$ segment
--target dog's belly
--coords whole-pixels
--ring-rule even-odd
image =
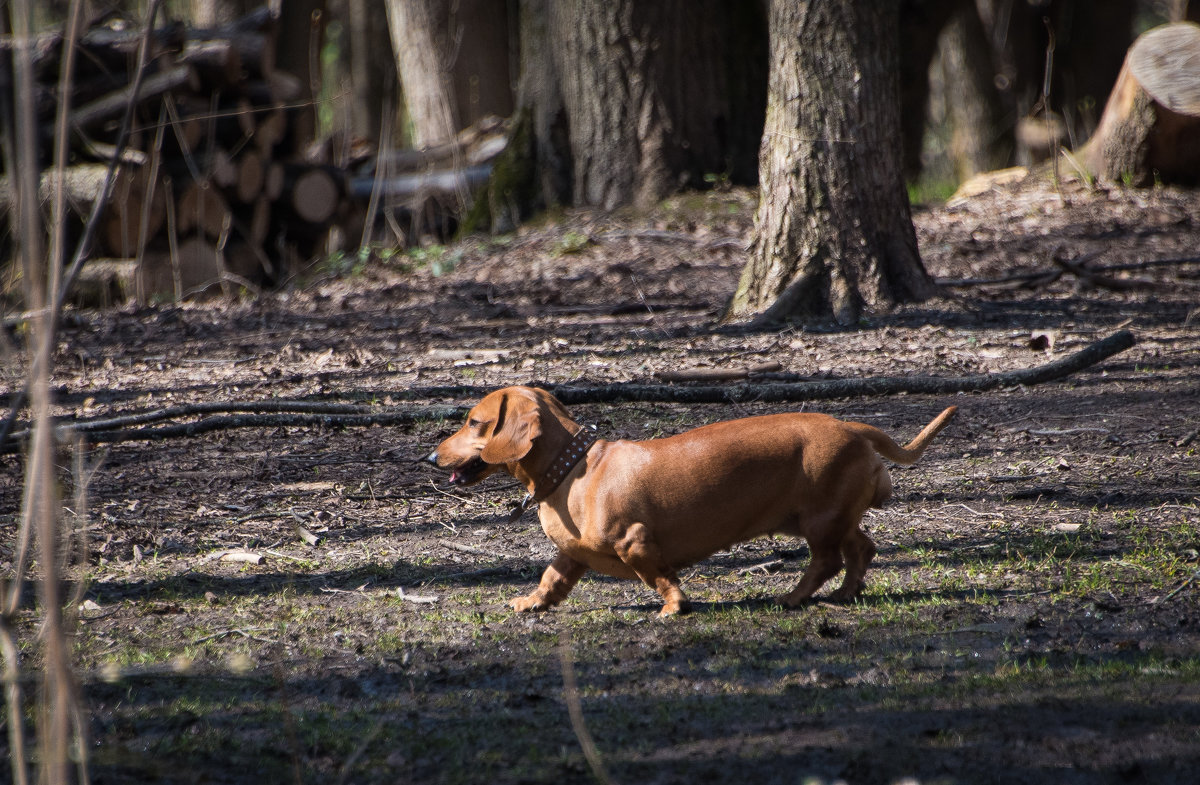
[[[788,514],[777,514],[748,520],[742,518],[732,519],[711,529],[707,536],[698,538],[662,536],[660,546],[665,562],[677,570],[696,564],[719,552],[724,551],[740,543],[776,533],[786,533],[802,537],[796,516]]]
[[[621,561],[612,548],[585,541],[570,522],[565,522],[554,513],[539,515],[543,530],[548,537],[562,552],[593,570],[612,577],[634,579],[638,578],[636,572],[628,565]]]
[[[798,520],[795,515],[772,510],[768,514],[762,513],[749,523],[742,517],[733,518],[724,526],[717,527],[720,533],[709,531],[704,537],[686,536],[686,525],[662,526],[663,522],[651,518],[640,522],[647,526],[662,558],[661,567],[677,570],[690,566],[734,545],[764,535],[784,532],[797,534]],[[598,531],[580,532],[572,519],[560,517],[554,510],[546,510],[539,515],[544,533],[564,553],[593,570],[612,577],[634,579],[639,578],[635,570],[618,557],[612,544],[624,534],[624,526],[604,527],[607,536],[600,536]],[[675,529],[675,536],[663,537],[663,528]]]

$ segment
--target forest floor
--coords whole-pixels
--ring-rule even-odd
[[[925,265],[948,284],[944,298],[867,319],[855,329],[748,331],[715,326],[745,260],[754,196],[741,191],[677,197],[649,214],[569,212],[504,237],[436,247],[361,264],[329,262],[302,285],[244,301],[70,312],[53,376],[62,415],[85,419],[186,404],[280,399],[374,404],[380,411],[471,405],[488,390],[510,384],[656,383],[661,370],[779,363],[775,378],[953,377],[1043,365],[1123,328],[1136,334],[1136,346],[1058,383],[949,396],[906,395],[778,404],[604,403],[571,407],[605,439],[657,437],[718,420],[770,412],[814,409],[879,426],[903,442],[950,403],[961,410],[916,466],[893,468],[894,499],[864,522],[879,551],[859,601],[784,610],[769,599],[793,587],[808,560],[804,542],[763,538],[718,554],[682,575],[695,612],[660,620],[658,596],[635,582],[588,575],[557,610],[529,616],[508,611],[507,600],[530,591],[553,552],[533,513],[505,522],[521,492],[506,478],[454,490],[434,468],[413,462],[459,426],[459,417],[386,427],[262,427],[97,446],[87,455],[86,531],[73,651],[88,713],[92,782],[563,783],[592,778],[587,748],[608,782],[1194,783],[1200,765],[1200,192],[1003,185],[963,202],[915,214]],[[0,570],[11,575],[23,461],[0,454]],[[38,665],[37,610],[30,590],[20,629],[30,687]],[[1053,257],[1099,265],[1176,261],[1095,275],[1057,274]],[[0,387],[5,401],[25,373],[11,334]],[[296,521],[320,538],[314,547],[297,537]],[[64,458],[64,494],[80,485]],[[252,552],[259,563],[228,561],[230,552]]]

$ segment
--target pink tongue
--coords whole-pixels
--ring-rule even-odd
[[[452,484],[453,483],[457,480],[459,476],[457,471],[453,471],[450,476],[449,480]]]

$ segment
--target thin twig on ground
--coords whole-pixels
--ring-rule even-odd
[[[1171,599],[1177,595],[1200,578],[1200,569],[1196,569],[1189,577],[1184,580],[1182,584],[1159,600],[1155,600],[1155,602],[1165,602]]]
[[[743,568],[738,571],[738,575],[746,575],[758,571],[768,572],[771,568],[783,563],[783,559],[774,559]]]

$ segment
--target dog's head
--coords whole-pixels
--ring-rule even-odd
[[[441,468],[451,470],[450,483],[457,485],[472,485],[501,469],[518,464],[530,454],[547,426],[552,427],[555,420],[569,422],[565,408],[551,395],[543,390],[526,387],[509,387],[487,394],[468,414],[466,423],[454,434],[442,442],[425,460]]]

